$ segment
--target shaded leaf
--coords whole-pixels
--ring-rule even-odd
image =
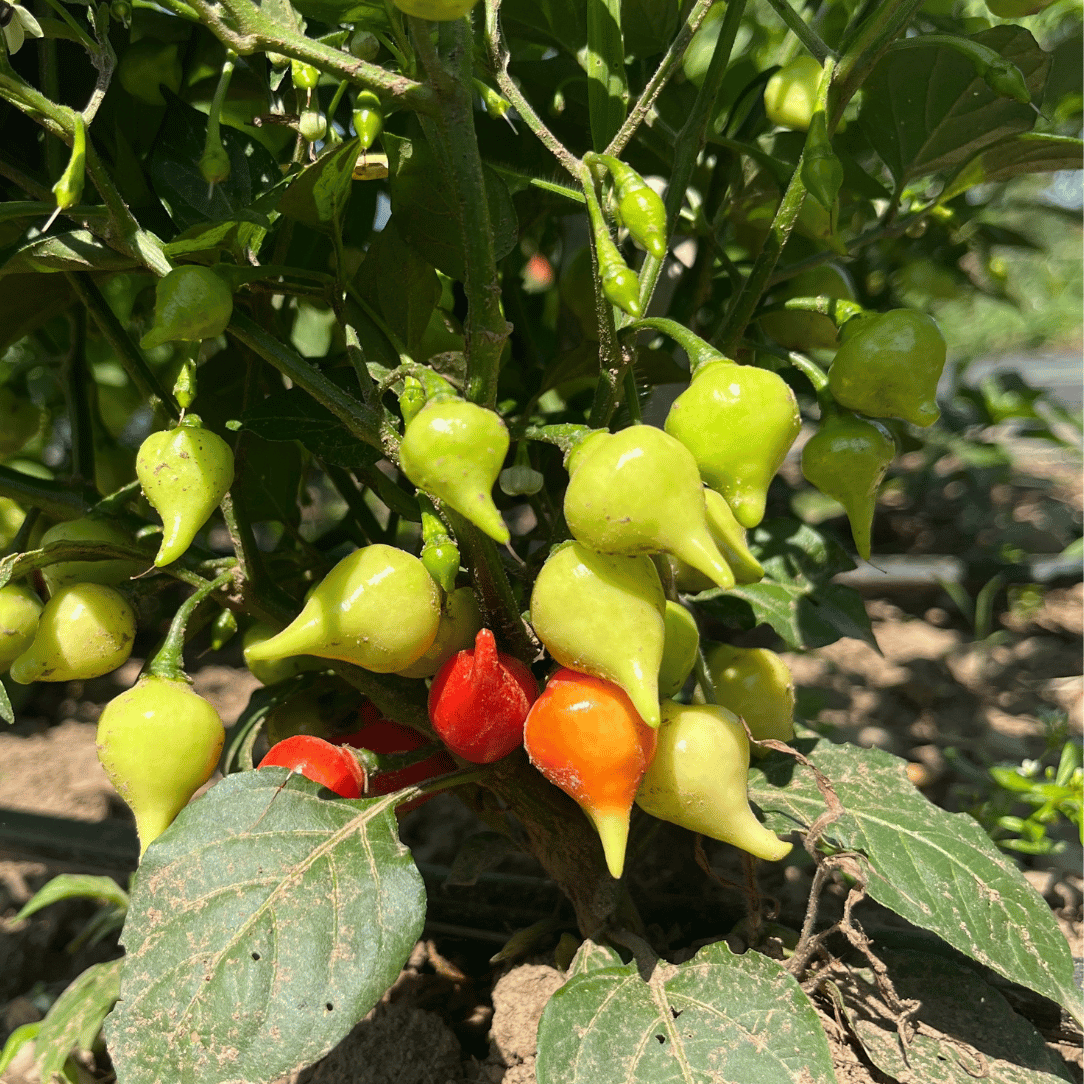
[[[677,0],[621,0],[621,20],[627,52],[638,57],[644,57],[663,52],[667,49],[677,29],[680,4]]]
[[[123,941],[127,950],[120,1003],[107,1020],[106,1033],[119,1084],[217,1084],[269,1081],[320,1058],[376,1003],[398,974],[423,926],[425,893],[419,873],[398,838],[393,797],[354,801],[321,797],[329,792],[281,768],[230,775],[183,811],[171,827],[148,848],[134,881]]]
[[[29,272],[90,271],[115,271],[132,269],[140,265],[134,259],[105,245],[86,229],[77,230],[40,237],[19,248],[0,269],[0,277]],[[41,280],[35,276],[34,286],[35,296]]]
[[[1080,139],[1050,134],[1029,132],[1013,136],[993,145],[967,163],[948,184],[939,198],[939,202],[945,203],[975,185],[1005,180],[1021,174],[1082,168],[1082,151],[1084,144]]]
[[[831,781],[847,813],[827,828],[825,839],[832,849],[859,851],[868,857],[867,894],[917,926],[937,934],[950,945],[1007,978],[1060,1003],[1080,1018],[1081,1010],[1068,947],[1049,907],[1011,861],[1002,855],[974,819],[965,813],[950,814],[929,802],[909,781],[903,761],[881,750],[835,745],[820,738],[797,746]],[[750,769],[750,797],[763,810],[768,828],[784,836],[796,828],[806,829],[826,808],[812,775],[783,754],[774,754]]]
[[[34,273],[7,276],[0,294],[0,352],[65,309],[74,299],[73,291],[67,279],[61,275],[42,276]],[[26,305],[27,292],[32,291],[34,305]]]
[[[952,49],[934,48],[889,52],[879,63],[864,87],[860,124],[870,142],[898,182],[958,166],[987,147],[1017,132],[1029,131],[1035,123],[1036,111],[1030,106],[1000,96],[988,86],[968,59]],[[1008,23],[975,35],[973,39],[991,48],[1018,66],[1034,99],[1041,91],[1050,60],[1027,30]]]
[[[538,1031],[537,1077],[539,1084],[627,1084],[667,1081],[770,1081],[774,1084],[836,1084],[831,1057],[816,1011],[794,979],[779,964],[753,951],[737,957],[720,941],[701,949],[693,959],[677,967],[657,962],[647,983],[640,977],[635,964],[579,971],[554,994],[543,1012]]]
[[[306,167],[294,178],[279,202],[279,210],[284,214],[316,229],[328,230],[339,223],[347,205],[353,184],[352,173],[358,152],[356,141],[350,141],[331,152],[323,154],[316,162]]]
[[[35,1053],[41,1060],[41,1079],[48,1081],[61,1072],[65,1062],[74,1050],[89,1052],[98,1037],[103,1021],[119,996],[124,959],[118,959],[92,965],[83,972],[65,989],[46,1015],[35,1038]]]

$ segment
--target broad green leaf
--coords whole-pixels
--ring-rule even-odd
[[[570,979],[578,975],[611,967],[622,967],[621,957],[615,949],[610,946],[597,943],[591,940],[585,940],[578,949],[569,966],[566,977]]]
[[[330,464],[349,468],[369,466],[377,461],[379,454],[375,448],[357,440],[333,414],[301,389],[291,388],[274,394],[262,400],[242,415],[243,426],[268,441],[298,441],[314,455]]]
[[[281,198],[279,209],[282,213],[316,229],[328,230],[337,226],[346,207],[353,183],[352,173],[358,154],[356,141],[351,141],[331,152],[323,154],[316,162],[304,168],[294,179]]]
[[[664,52],[668,47],[677,29],[680,0],[621,0],[621,24],[627,52],[638,57],[645,57]]]
[[[965,165],[948,184],[938,200],[943,204],[975,185],[1005,180],[1021,174],[1082,168],[1082,154],[1084,142],[1075,138],[1050,134],[1029,132],[1010,137],[988,148]]]
[[[783,518],[766,521],[752,531],[750,542],[768,577],[777,581],[807,586],[828,583],[837,573],[850,571],[856,567],[850,555],[833,539],[796,519]]]
[[[105,1024],[118,1084],[221,1084],[271,1080],[317,1060],[346,1035],[393,983],[423,927],[425,903],[422,879],[398,836],[393,797],[355,801],[323,797],[329,792],[280,768],[231,774],[189,806],[145,854],[133,884],[131,906],[122,939],[127,951],[120,1002]]]
[[[65,989],[46,1015],[34,1040],[36,1054],[41,1060],[41,1080],[52,1081],[54,1073],[60,1073],[66,1060],[74,1050],[90,1051],[98,1036],[103,1022],[119,995],[124,958],[93,965],[83,972]]]
[[[134,546],[127,546],[106,542],[56,541],[49,544],[47,548],[10,554],[0,560],[0,588],[13,578],[23,576],[60,561],[79,560],[100,560],[108,558],[126,558],[130,560],[145,560],[150,567],[154,556]]]
[[[301,513],[298,497],[304,471],[301,453],[295,443],[250,437],[242,444],[243,452],[237,464],[235,481],[232,487],[235,501],[244,517],[250,522],[275,521],[286,524],[297,523]]]
[[[871,972],[852,970],[832,980],[829,991],[870,1061],[892,1079],[927,1084],[973,1084],[977,1077],[992,1084],[1055,1084],[1072,1079],[1068,1069],[1030,1022],[1015,1012],[1003,996],[963,964],[929,952],[880,952],[899,997],[921,1001],[916,1019],[926,1025],[912,1036],[905,1049],[901,1045],[894,1013],[885,1006]]]
[[[529,40],[538,41],[561,48],[568,54],[576,55],[587,41],[586,10],[582,0],[504,0],[501,9],[502,22],[508,29]]]
[[[664,1081],[705,1084],[717,1081],[762,1081],[777,1084],[836,1084],[831,1057],[816,1011],[794,979],[779,964],[755,952],[734,956],[723,942],[704,947],[691,961],[676,967],[657,961],[646,983],[633,965],[604,967],[575,974],[552,997],[543,1012],[538,1031],[537,1077],[539,1084],[657,1084]]]
[[[171,259],[183,256],[227,250],[236,256],[250,250],[257,250],[270,224],[264,217],[262,222],[238,220],[198,224],[191,227],[165,246],[164,250]]]
[[[867,894],[920,928],[934,932],[950,945],[1007,978],[1062,1004],[1080,1020],[1082,1014],[1068,946],[1049,907],[1011,861],[1002,855],[974,819],[965,813],[950,814],[927,801],[906,777],[904,761],[880,750],[838,745],[821,739],[798,742],[798,747],[830,780],[846,812],[826,829],[825,840],[832,849],[859,851],[868,857]],[[783,754],[774,754],[750,769],[750,797],[764,812],[767,826],[781,835],[810,826],[826,807],[811,773]]]
[[[139,265],[133,258],[105,245],[86,229],[77,229],[68,232],[39,237],[18,249],[0,269],[0,278],[10,275],[31,272],[44,273],[66,271],[117,271],[135,268]],[[41,280],[35,276],[35,293]],[[5,284],[5,290],[11,289]]]
[[[933,48],[889,52],[879,63],[864,86],[860,124],[870,142],[898,182],[948,169],[967,161],[986,148],[1016,133],[1032,129],[1037,114],[1032,107],[997,95],[976,72],[972,63],[953,49]],[[1034,99],[1040,94],[1050,60],[1026,29],[1006,24],[975,35],[973,39],[992,48],[1019,68]]]
[[[128,895],[111,877],[73,874],[62,874],[51,879],[27,902],[15,917],[14,921],[19,921],[55,902],[72,898],[91,898],[121,909],[127,909]]]
[[[591,133],[594,150],[603,152],[626,119],[628,91],[624,64],[625,50],[621,21],[621,0],[586,0],[587,22],[587,45],[580,58],[580,62],[587,74],[587,83]]]
[[[391,171],[389,179],[393,213],[402,239],[428,262],[451,277],[462,280],[464,276],[462,233],[459,217],[441,164],[423,139],[410,140],[397,138],[385,133],[383,143],[388,154]],[[494,170],[483,166],[495,260],[499,261],[511,251],[519,237],[515,210],[504,182]]]
[[[182,231],[201,223],[244,219],[250,206],[258,196],[281,182],[282,174],[275,160],[266,148],[237,129],[223,124],[220,135],[231,165],[229,178],[210,187],[198,169],[205,141],[207,116],[167,91],[170,104],[149,160],[149,171],[155,194],[166,208],[178,230]]]

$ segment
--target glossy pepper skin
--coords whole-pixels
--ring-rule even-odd
[[[353,116],[353,121],[360,147],[363,151],[369,149],[383,130],[384,115],[382,105],[378,96],[372,90],[362,90],[356,95]]]
[[[615,684],[624,690],[643,720],[652,725],[658,725],[658,677],[665,644],[665,595],[656,569],[649,556],[618,556],[601,554],[574,542],[554,550],[536,578],[530,602],[530,623],[552,657],[561,665]]]
[[[738,522],[745,528],[753,528],[763,520],[768,487],[801,429],[800,413],[793,391],[779,375],[753,366],[739,365],[724,359],[699,368],[687,389],[674,401],[665,423],[666,432],[681,442],[692,453],[704,482],[724,496]]]
[[[852,335],[844,331],[842,343],[829,370],[828,387],[836,402],[850,410],[877,418],[897,418],[926,428],[940,417],[936,401],[937,386],[946,361],[946,342],[935,320],[917,310],[897,309],[861,320]]]
[[[717,703],[744,719],[755,740],[771,739],[786,742],[794,737],[795,690],[792,677],[787,666],[777,654],[766,648],[743,648],[719,643],[705,652],[705,662],[715,688]]]
[[[365,790],[366,780],[365,772],[355,756],[342,746],[337,746],[313,735],[300,734],[285,739],[273,746],[260,762],[258,768],[284,767],[333,791],[341,797],[356,799],[361,797]]]
[[[656,731],[645,723],[623,691],[611,683],[564,668],[552,676],[527,717],[523,741],[531,762],[549,781],[571,796],[593,823],[600,836],[608,868],[612,876],[619,879],[623,871],[631,807],[640,781],[656,753]]]
[[[131,654],[136,628],[135,615],[124,597],[112,587],[89,583],[69,585],[55,592],[42,611],[33,641],[11,664],[10,673],[13,680],[23,685],[36,681],[60,681],[83,680],[104,675],[122,665]]]
[[[97,561],[62,561],[43,567],[42,575],[51,592],[73,583],[85,582],[116,586],[144,571],[147,567],[147,561],[109,559]],[[101,542],[130,547],[134,541],[125,531],[108,520],[88,517],[59,523],[48,529],[42,536],[40,545],[43,549],[56,542]]]
[[[756,819],[748,803],[747,789],[749,746],[742,724],[732,712],[715,705],[683,705],[664,700],[656,753],[640,784],[635,801],[645,812],[693,831],[734,845],[766,861],[778,861],[789,853],[793,845],[783,842]]]
[[[226,737],[221,719],[212,705],[193,691],[187,683],[149,675],[107,704],[99,719],[97,733],[97,754],[113,786],[134,813],[142,853],[171,823],[195,793],[213,775]]]
[[[340,740],[353,747],[381,754],[398,754],[412,752],[430,743],[428,739],[411,728],[379,716],[377,711],[359,730],[343,736]],[[388,794],[456,770],[457,765],[448,752],[440,749],[431,756],[407,767],[372,773],[367,776],[366,796]],[[404,813],[431,799],[432,795],[418,798],[397,807],[397,812]]]
[[[24,653],[34,640],[43,605],[35,592],[26,585],[9,583],[0,589],[0,673],[6,672],[14,660]]]
[[[665,618],[665,637],[663,657],[660,665],[658,690],[660,698],[670,698],[680,691],[695,665],[699,644],[699,633],[695,619],[688,609],[676,602],[667,599]]]
[[[642,310],[639,299],[639,280],[636,272],[629,268],[609,234],[600,232],[596,235],[595,242],[599,276],[603,292],[608,301],[629,315],[635,317],[641,316]]]
[[[616,433],[596,432],[572,450],[568,463],[571,478],[564,499],[564,514],[571,534],[580,542],[600,552],[616,554],[669,553],[681,558],[725,589],[734,586],[734,577],[708,532],[705,500],[695,459],[679,440],[651,425],[635,425]]]
[[[378,673],[393,673],[412,665],[428,650],[436,637],[440,619],[440,590],[417,558],[394,547],[378,544],[361,548],[341,560],[312,592],[298,617],[280,633],[246,649],[246,662],[276,660],[298,655],[310,655],[349,662]]]
[[[473,763],[489,764],[508,755],[522,744],[523,725],[531,705],[538,696],[537,684],[529,668],[519,660],[497,650],[494,635],[484,627],[477,634],[473,648],[458,652],[445,662],[433,680],[428,699],[429,717],[437,733],[452,752]]]
[[[222,438],[204,428],[197,415],[188,415],[174,429],[153,433],[145,439],[139,450],[136,461],[137,475],[148,500],[163,519],[163,538],[153,564],[161,568],[175,561],[188,549],[196,534],[205,524],[232,484],[234,475],[234,453]]]
[[[229,322],[233,306],[232,293],[222,278],[209,268],[197,265],[186,265],[173,270],[157,282],[154,323],[152,327],[139,341],[142,349],[149,349],[171,341],[197,341],[222,334]]]
[[[877,422],[846,413],[836,413],[824,418],[817,432],[802,449],[802,469],[804,476],[823,493],[839,501],[846,511],[858,553],[868,561],[871,553],[871,529],[880,485],[896,453],[895,442],[889,430]]]
[[[772,75],[765,87],[763,96],[766,113],[770,123],[793,130],[806,131],[810,126],[816,103],[817,92],[822,76],[822,66],[811,56],[803,55],[790,62]]]
[[[739,524],[724,497],[714,490],[705,487],[705,498],[709,530],[720,552],[731,569],[737,584],[756,583],[764,577],[764,569],[748,547],[746,529]],[[714,584],[706,577],[683,562],[670,558],[678,590],[684,593],[697,593],[713,588]]]
[[[242,650],[246,665],[255,678],[265,685],[271,685],[306,671],[325,669],[327,664],[317,657],[309,655],[288,656],[273,660],[262,660],[250,656],[250,651],[277,635],[281,630],[265,622],[256,622],[245,631],[242,638]]]
[[[402,677],[417,678],[432,677],[455,653],[470,648],[483,625],[481,614],[473,591],[469,586],[454,590],[445,599],[435,640],[428,650],[414,663],[398,672]]]
[[[596,157],[607,166],[613,180],[619,220],[625,226],[636,243],[657,259],[663,259],[667,250],[667,219],[665,206],[661,198],[634,169],[612,156],[603,154]]]
[[[509,435],[503,420],[495,412],[462,400],[447,399],[427,403],[408,425],[400,449],[400,468],[413,484],[443,501],[496,541],[505,544],[511,537],[492,499],[491,492],[509,448]]]

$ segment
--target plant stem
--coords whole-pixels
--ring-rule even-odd
[[[222,573],[213,581],[205,582],[186,599],[174,614],[169,631],[161,647],[149,663],[148,673],[154,676],[174,681],[187,681],[183,667],[183,653],[186,627],[189,619],[198,605],[213,592],[225,586],[234,577],[234,569]]]
[[[822,64],[827,57],[833,55],[832,51],[812,28],[790,5],[787,0],[767,0],[770,6],[801,42],[805,49],[810,53]]]
[[[71,434],[73,482],[93,488],[95,480],[93,431],[89,395],[91,379],[86,360],[86,310],[78,307],[71,317],[72,339],[71,346],[63,366],[64,383]]]

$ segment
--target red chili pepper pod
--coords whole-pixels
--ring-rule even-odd
[[[522,744],[524,723],[531,705],[538,696],[537,684],[528,667],[516,658],[497,651],[493,633],[484,627],[477,634],[474,648],[461,651],[446,662],[433,680],[428,701],[429,715],[435,729],[450,750],[466,760],[482,764],[491,763],[509,754]]]
[[[360,729],[341,738],[345,744],[379,754],[395,754],[412,752],[429,743],[427,738],[414,729],[384,718],[375,706],[366,700],[359,713],[363,723]],[[456,764],[447,752],[440,750],[424,760],[404,768],[378,772],[367,777],[366,796],[377,796],[394,792],[456,770]],[[397,807],[397,813],[405,813],[431,799],[433,795],[412,800]]]

